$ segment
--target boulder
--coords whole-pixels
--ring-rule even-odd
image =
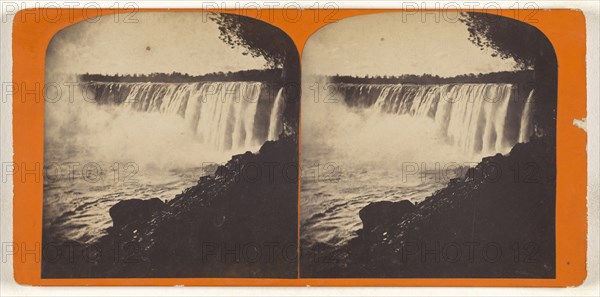
[[[124,200],[117,203],[117,204],[110,208],[109,213],[113,221],[113,229],[118,229],[134,221],[147,218],[157,211],[163,210],[166,206],[164,202],[157,198],[147,200],[137,199]]]
[[[392,221],[396,221],[404,215],[413,211],[416,209],[415,205],[409,201],[405,200],[397,202],[384,201],[371,203],[359,211],[359,216],[363,223],[363,232],[371,232],[378,226],[386,225]]]

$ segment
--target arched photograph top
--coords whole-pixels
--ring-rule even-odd
[[[299,90],[300,68],[298,52],[290,37],[280,29],[262,21],[232,14],[188,12],[142,12],[135,15],[136,22],[117,22],[115,15],[107,15],[77,23],[58,32],[50,42],[46,55],[45,75],[46,85],[69,86],[69,90],[49,89],[44,106],[44,164],[50,169],[44,182],[42,278],[97,278],[226,277],[295,278],[297,274],[297,251],[288,247],[297,245],[297,179],[286,176],[285,166],[298,166]],[[91,248],[96,252],[92,258],[53,257],[51,253],[66,255],[75,247],[75,256]]]
[[[327,178],[303,178],[301,188],[301,277],[422,278],[553,278],[555,274],[555,231],[557,64],[553,48],[545,36],[533,26],[502,16],[480,13],[444,12],[448,17],[438,18],[431,13],[389,12],[350,17],[325,26],[310,37],[303,51],[302,154],[303,164],[332,164]],[[514,177],[515,165],[529,166],[527,176]],[[527,262],[522,259],[522,248],[536,250]]]

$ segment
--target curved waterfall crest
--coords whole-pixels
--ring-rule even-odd
[[[430,118],[434,120],[440,137],[469,154],[492,155],[496,153],[508,153],[517,142],[527,142],[531,133],[531,103],[534,90],[529,90],[525,96],[520,96],[518,87],[512,84],[500,83],[427,84],[354,84],[338,83],[335,88],[348,106],[356,108],[364,108],[370,112],[374,112]]]
[[[259,146],[267,140],[276,140],[282,129],[282,118],[285,105],[283,98],[283,88],[273,89],[267,84],[260,82],[235,81],[231,82],[160,83],[152,82],[141,83],[93,82],[88,83],[94,94],[94,100],[99,104],[118,105],[135,112],[157,112],[163,114],[177,115],[183,117],[186,124],[200,142],[217,151],[237,151],[252,150]]]

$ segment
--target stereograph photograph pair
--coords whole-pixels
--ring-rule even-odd
[[[59,86],[45,89],[43,108],[43,201],[41,227],[41,279],[189,278],[290,279],[557,279],[557,267],[564,265],[557,246],[557,120],[559,112],[559,61],[554,45],[542,30],[525,21],[488,12],[445,12],[448,17],[438,18],[416,11],[361,12],[318,27],[300,45],[295,35],[268,21],[228,12],[185,11],[139,11],[134,22],[120,22],[111,14],[71,23],[53,34],[45,51],[44,83]],[[579,258],[571,259],[572,265],[584,267]]]

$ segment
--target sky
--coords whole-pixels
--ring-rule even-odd
[[[47,73],[57,72],[63,74],[101,73],[106,74],[146,74],[154,72],[170,73],[174,71],[195,75],[221,71],[225,72],[249,69],[264,69],[265,61],[262,57],[253,58],[249,55],[242,55],[243,48],[233,49],[218,39],[219,31],[217,25],[211,21],[202,13],[166,13],[137,13],[132,17],[139,21],[135,23],[125,22],[123,17],[115,19],[114,15],[106,15],[93,22],[84,21],[66,28],[55,35],[48,48],[46,64]]]
[[[424,22],[421,14],[385,13],[352,17],[324,27],[312,35],[305,46],[302,60],[304,73],[309,75],[313,74],[330,75],[376,75],[429,74],[448,77],[466,73],[484,73],[515,70],[516,62],[512,59],[503,60],[498,57],[491,57],[491,50],[482,50],[469,41],[467,27],[459,21],[448,21],[457,17],[451,12],[446,12],[446,16],[437,21],[433,15],[425,15]]]

